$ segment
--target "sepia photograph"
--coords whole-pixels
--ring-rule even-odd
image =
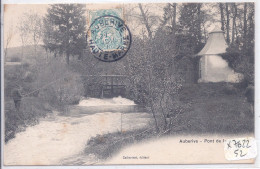
[[[1,59],[2,64],[3,102],[2,116],[3,155],[2,162],[4,166],[65,166],[161,164],[253,164],[257,153],[255,133],[255,2],[208,2],[130,3],[86,3],[15,4],[3,4],[2,40],[3,44]]]

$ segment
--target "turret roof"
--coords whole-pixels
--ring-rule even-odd
[[[209,37],[207,41],[205,46],[204,47],[197,55],[209,55],[225,53],[228,46],[225,40],[224,33],[217,25],[209,34]]]

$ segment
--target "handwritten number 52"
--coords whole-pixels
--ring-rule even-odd
[[[236,154],[236,158],[239,154],[241,158],[242,157],[246,155],[248,153],[243,154],[242,150],[237,150],[239,149],[235,150],[234,153]]]

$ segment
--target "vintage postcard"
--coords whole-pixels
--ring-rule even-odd
[[[3,130],[3,166],[75,166],[131,164],[232,164],[241,163],[253,164],[257,155],[257,140],[255,136],[255,70],[255,2],[240,2],[184,3],[180,2],[158,3],[88,3],[83,3],[19,4],[3,4],[3,50],[2,54],[3,68],[3,109],[2,114]]]

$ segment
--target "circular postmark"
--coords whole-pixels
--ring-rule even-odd
[[[131,34],[128,28],[125,24],[123,20],[115,16],[110,15],[106,15],[97,18],[93,21],[87,33],[87,39],[90,50],[94,57],[102,61],[107,62],[113,62],[118,60],[124,57],[129,49],[131,45]]]

